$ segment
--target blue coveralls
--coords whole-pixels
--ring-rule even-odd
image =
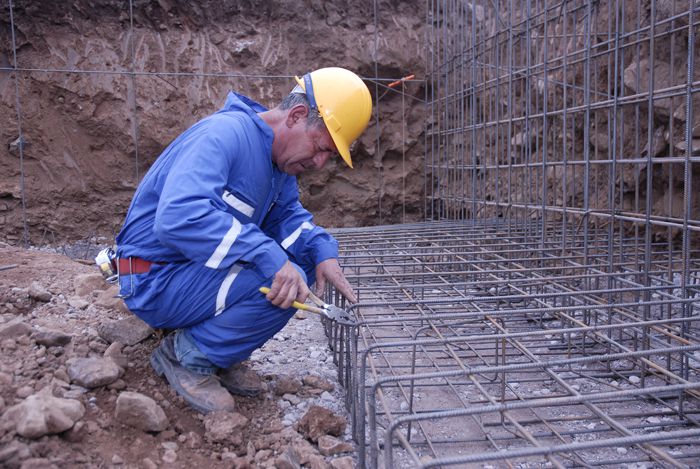
[[[151,167],[136,191],[122,229],[117,238],[117,255],[121,258],[138,257],[154,262],[148,273],[119,276],[120,292],[130,310],[152,327],[184,330],[211,363],[222,368],[244,360],[284,326],[294,313],[294,308],[283,310],[271,304],[258,290],[263,285],[270,286],[274,275],[288,259],[304,272],[309,285],[313,284],[315,266],[324,260],[338,256],[338,242],[324,230],[313,224],[311,214],[303,208],[299,200],[296,178],[280,172],[271,161],[273,130],[256,114],[267,109],[249,98],[230,92],[222,110],[193,125],[169,145]]]

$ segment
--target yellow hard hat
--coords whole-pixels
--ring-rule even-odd
[[[340,154],[349,167],[353,168],[349,148],[352,142],[360,136],[367,126],[372,113],[372,100],[368,89],[360,77],[348,70],[336,67],[330,67],[321,69],[305,74],[303,78],[295,77],[298,84],[304,91],[311,107],[319,112]]]

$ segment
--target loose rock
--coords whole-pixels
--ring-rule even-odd
[[[28,397],[34,393],[34,389],[30,386],[26,385],[21,387],[17,389],[16,393],[17,397],[21,398],[23,399]]]
[[[275,393],[279,396],[286,394],[294,394],[298,393],[301,389],[301,385],[300,381],[296,378],[291,376],[285,375],[278,376],[273,385],[273,389]]]
[[[316,375],[308,375],[304,376],[302,380],[304,384],[308,386],[316,389],[320,389],[324,391],[334,391],[334,385],[330,382]]]
[[[87,274],[77,275],[74,279],[75,292],[79,296],[89,296],[94,290],[102,291],[107,289],[109,285],[105,281],[103,277],[99,272],[94,274]]]
[[[204,418],[204,423],[206,432],[205,437],[207,440],[215,442],[225,442],[235,445],[241,444],[242,440],[241,432],[236,431],[247,425],[248,419],[242,415],[236,412],[218,411],[207,414]]]
[[[318,445],[320,453],[327,456],[332,455],[353,451],[353,446],[334,437],[327,435],[323,435],[318,438]]]
[[[320,436],[327,435],[340,436],[344,431],[346,427],[346,418],[336,415],[332,411],[314,404],[306,413],[302,418],[298,425],[298,431],[304,435],[312,441],[316,442]]]
[[[345,457],[338,458],[331,461],[331,466],[335,469],[354,469],[355,465],[352,457],[347,456]]]
[[[275,466],[279,469],[301,469],[301,464],[297,453],[292,447],[287,447],[281,455],[276,458],[275,462]]]
[[[171,450],[166,450],[163,455],[162,458],[163,461],[168,464],[173,464],[177,459],[177,454],[175,451]]]
[[[327,469],[330,467],[329,466],[326,462],[324,457],[319,455],[315,455],[310,457],[308,462],[306,464],[309,468],[314,469]]]
[[[154,400],[147,396],[134,392],[121,392],[116,402],[115,416],[116,420],[120,422],[148,432],[159,432],[165,430],[169,423],[168,419],[163,410]]]
[[[86,388],[93,388],[110,384],[120,378],[124,370],[109,358],[93,357],[87,358],[80,358],[73,360],[68,369],[68,373],[72,381]]]
[[[38,301],[44,302],[48,302],[52,299],[52,294],[44,287],[36,281],[31,283],[28,292],[29,297]]]
[[[122,348],[125,346],[120,342],[115,340],[105,351],[103,356],[111,358],[116,364],[122,368],[126,369],[128,365],[128,359],[122,352]]]
[[[58,469],[58,467],[49,460],[45,458],[31,458],[22,462],[20,469]]]
[[[62,433],[61,436],[64,439],[69,442],[75,443],[80,442],[84,440],[88,433],[88,425],[82,421],[77,421],[72,428]]]
[[[73,427],[76,421],[83,417],[85,410],[82,404],[76,400],[58,398],[51,395],[51,387],[46,387],[36,394],[30,396],[20,403],[7,409],[3,415],[3,420],[14,422],[17,433],[26,438],[35,439],[45,435],[63,432]]]
[[[153,333],[153,329],[136,316],[131,315],[128,317],[120,320],[103,323],[98,330],[99,336],[109,343],[119,342],[126,345],[132,346],[146,339]]]
[[[119,296],[119,290],[117,285],[113,285],[106,290],[100,293],[95,300],[94,304],[101,307],[109,309],[113,309],[125,314],[129,314],[129,311],[123,300]]]
[[[34,339],[37,344],[47,347],[62,346],[66,345],[71,342],[72,336],[61,331],[48,329],[43,329],[45,330],[40,330],[34,333]]]
[[[32,330],[31,326],[18,319],[19,320],[14,320],[0,326],[0,339],[11,339],[17,337],[31,334]]]
[[[82,298],[78,296],[72,296],[67,298],[68,305],[76,309],[82,310],[86,309],[89,305],[89,302]]]

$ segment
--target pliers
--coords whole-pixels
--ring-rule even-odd
[[[317,306],[312,306],[295,301],[291,304],[295,308],[321,315],[342,325],[355,325],[356,323],[349,313],[337,306],[323,302],[321,299],[312,293],[309,293],[309,299]],[[266,287],[260,287],[259,291],[266,295],[270,292],[270,288]]]

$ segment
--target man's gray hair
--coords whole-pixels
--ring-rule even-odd
[[[311,108],[303,89],[298,84],[280,103],[278,106],[281,110],[287,110],[299,104],[304,105],[308,110],[307,127],[324,125],[323,120],[319,112]]]

